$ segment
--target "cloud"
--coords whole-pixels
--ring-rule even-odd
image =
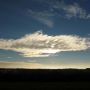
[[[87,19],[90,19],[90,14],[88,14],[87,17]]]
[[[45,9],[44,7],[43,10],[40,11],[40,9],[38,10],[37,8],[36,10],[30,9],[27,10],[28,15],[35,19],[36,20],[47,26],[51,28],[54,26],[54,19],[53,18],[57,17],[61,17],[69,19],[74,18],[85,19],[86,20],[90,19],[90,14],[85,8],[81,7],[78,3],[74,2],[72,4],[68,4],[63,1],[58,1],[60,0],[54,1],[55,0],[52,1],[48,0],[46,1],[40,0],[36,2],[41,2],[43,6],[43,4],[45,4],[49,7]]]
[[[56,53],[64,51],[78,51],[85,50],[90,48],[90,38],[83,38],[78,36],[68,35],[62,35],[50,36],[46,34],[44,34],[40,31],[38,31],[36,32],[31,34],[27,34],[24,36],[18,39],[0,39],[0,49],[7,50],[11,50],[17,52],[18,52],[25,57],[47,57]]]
[[[76,3],[72,4],[74,5],[68,5],[64,7],[63,6],[63,10],[66,12],[66,16],[69,18],[74,17],[83,18],[81,19],[86,19],[87,17],[86,10],[85,10],[82,8]]]
[[[74,18],[86,19],[90,19],[90,13],[87,13],[87,10],[81,7],[78,3],[68,4],[67,4],[63,1],[59,2],[58,0],[54,5],[53,3],[53,8],[57,9],[61,11],[61,9],[64,13],[64,16],[70,19],[71,18],[76,17]]]
[[[48,18],[54,15],[53,14],[47,11],[48,10],[41,12],[39,11],[37,12],[30,9],[29,8],[28,13],[29,15],[33,17],[33,18],[46,25],[51,28],[52,27],[53,27],[54,22]]]

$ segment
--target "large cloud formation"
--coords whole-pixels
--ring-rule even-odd
[[[44,57],[49,56],[56,53],[63,51],[76,51],[85,50],[90,48],[90,38],[83,38],[78,36],[70,35],[60,35],[52,36],[45,34],[44,34],[40,31],[38,31],[32,34],[28,34],[18,39],[0,39],[0,49],[7,50],[11,50],[17,52],[18,52],[22,55],[26,57]]]

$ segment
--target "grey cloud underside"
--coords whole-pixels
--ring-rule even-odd
[[[37,31],[39,32],[36,32],[32,34],[28,34],[18,39],[14,39],[16,40],[12,39],[7,40],[5,39],[0,39],[0,49],[9,50],[15,51],[16,52],[20,52],[23,56],[28,57],[44,57],[49,56],[56,53],[63,51],[76,51],[85,50],[90,48],[90,38],[83,38],[78,36],[68,35],[64,35],[50,36],[46,34],[41,33],[43,32]]]

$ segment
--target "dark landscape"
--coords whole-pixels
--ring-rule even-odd
[[[90,89],[90,70],[89,68],[87,69],[0,69],[0,88],[6,88],[11,89],[15,88],[20,89],[42,89],[44,90],[49,89],[53,89],[60,88],[60,90],[67,90],[67,89],[71,90],[84,89],[82,90]]]

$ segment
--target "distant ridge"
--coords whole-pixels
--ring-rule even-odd
[[[31,81],[35,82],[42,81],[40,82],[44,81],[42,82],[47,81],[59,81],[57,82],[68,81],[66,82],[71,81],[90,81],[90,68],[82,69],[71,69],[73,68],[69,69],[8,69],[2,68],[4,69],[0,69],[0,81],[28,81],[33,82]]]

